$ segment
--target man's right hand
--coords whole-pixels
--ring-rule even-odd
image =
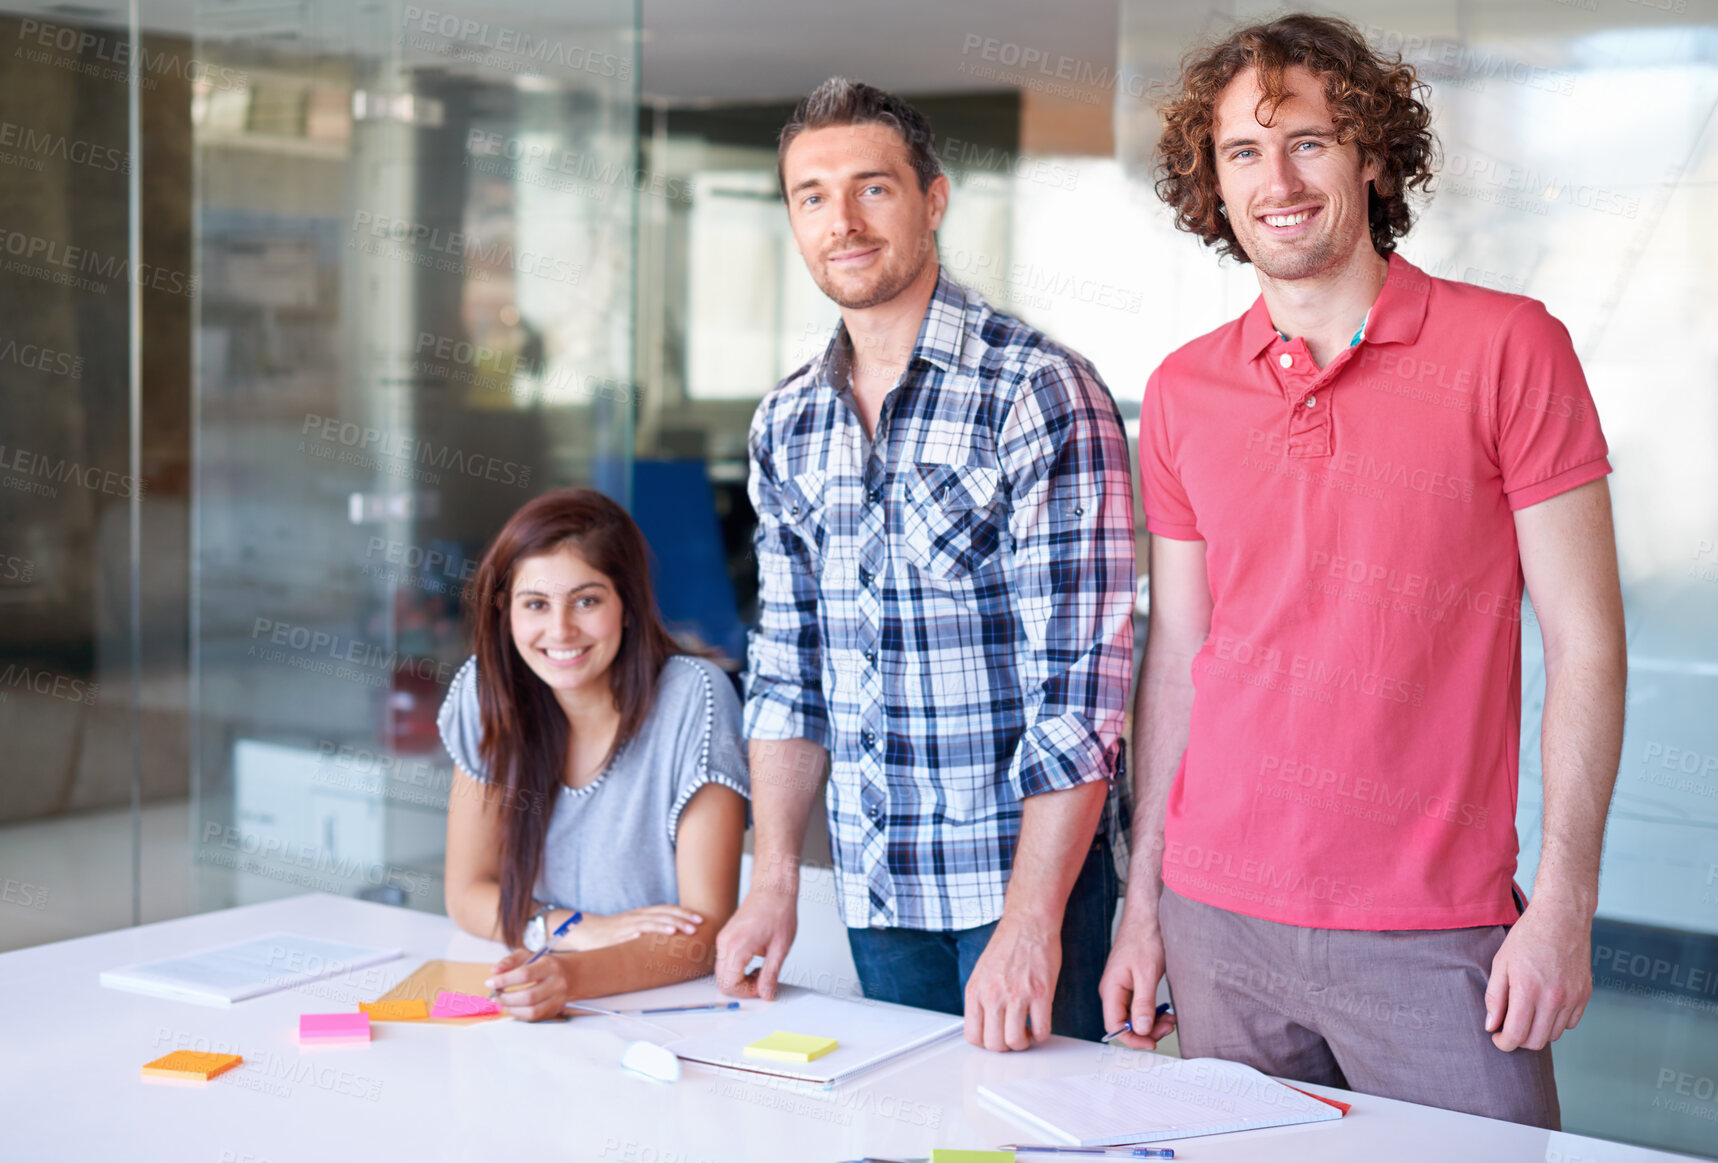
[[[1114,1031],[1131,1021],[1134,1032],[1121,1034],[1116,1041],[1132,1049],[1154,1050],[1158,1042],[1175,1030],[1176,1020],[1173,1014],[1155,1017],[1157,987],[1165,968],[1162,937],[1155,915],[1134,915],[1125,910],[1099,986],[1106,1031]]]
[[[797,928],[797,884],[792,891],[755,885],[717,937],[715,973],[719,989],[730,996],[774,1000],[780,970],[795,937]],[[755,954],[763,957],[763,965],[749,974],[745,972]]]

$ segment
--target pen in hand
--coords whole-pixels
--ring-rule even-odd
[[[1135,1032],[1131,1021],[1126,1021],[1118,1030],[1104,1034],[1099,1042],[1107,1044],[1124,1033]],[[1161,1003],[1156,1007],[1154,1018],[1160,1018],[1171,1010],[1171,1003]]]
[[[553,950],[554,944],[574,925],[582,921],[582,911],[576,910],[550,934],[543,947],[535,952],[532,956],[515,968],[525,968]],[[498,999],[502,990],[493,988],[488,995],[490,1000]]]

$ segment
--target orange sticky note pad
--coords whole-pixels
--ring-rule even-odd
[[[305,1014],[300,1017],[298,1039],[300,1043],[315,1043],[319,1044],[365,1042],[371,1041],[370,1015],[363,1013],[334,1013],[330,1014]]]
[[[363,1003],[359,1003],[359,1010],[370,1017],[371,1021],[408,1021],[427,1020],[431,1014],[428,1000],[421,999],[387,1000]]]
[[[240,1065],[244,1059],[240,1055],[211,1053],[181,1050],[175,1051],[144,1065],[141,1069],[142,1076],[207,1081]]]
[[[742,1051],[747,1056],[799,1063],[807,1063],[828,1054],[838,1047],[837,1039],[777,1031],[767,1037],[745,1046]]]

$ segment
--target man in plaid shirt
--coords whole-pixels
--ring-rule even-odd
[[[1131,672],[1134,559],[1128,445],[1116,406],[1091,364],[963,289],[939,270],[935,234],[950,196],[922,114],[889,94],[837,77],[804,99],[781,135],[780,176],[797,245],[819,287],[841,307],[842,325],[823,354],[779,384],[760,405],[751,428],[751,497],[757,512],[762,619],[750,639],[746,707],[756,831],[752,890],[718,939],[717,979],[728,993],[769,998],[795,932],[799,853],[826,763],[830,770],[828,809],[840,905],[866,996],[965,1014],[967,1040],[994,1050],[1024,1049],[1054,1032],[1097,1039],[1103,1031],[1098,989],[1118,892],[1114,860],[1128,815],[1120,740]]]

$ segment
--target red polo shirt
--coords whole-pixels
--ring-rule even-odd
[[[1162,537],[1204,541],[1213,606],[1211,634],[1192,666],[1195,693],[1188,745],[1168,803],[1163,880],[1184,896],[1255,917],[1302,926],[1369,930],[1467,927],[1512,922],[1520,703],[1521,570],[1512,513],[1609,473],[1606,443],[1568,332],[1535,300],[1429,276],[1393,256],[1386,284],[1369,313],[1363,339],[1319,370],[1302,339],[1281,340],[1261,299],[1241,318],[1175,351],[1152,376],[1144,398],[1140,443],[1147,528]]]

